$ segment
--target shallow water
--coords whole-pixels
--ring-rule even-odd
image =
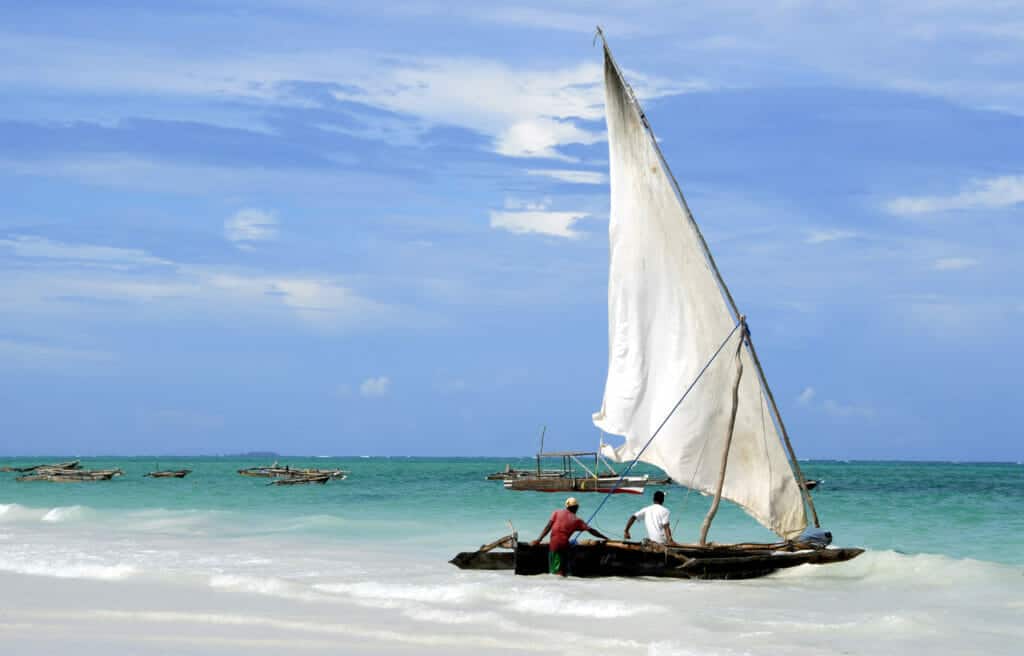
[[[754,581],[568,580],[455,570],[446,559],[509,532],[507,522],[532,539],[562,496],[509,492],[482,477],[507,463],[526,468],[529,460],[481,459],[286,459],[293,466],[341,467],[352,472],[348,479],[321,486],[276,487],[233,473],[237,469],[267,462],[253,459],[113,459],[86,460],[85,467],[121,467],[127,474],[110,482],[82,484],[15,483],[13,474],[0,474],[0,573],[109,586],[139,597],[128,610],[100,602],[106,621],[178,622],[175,629],[221,616],[223,626],[262,626],[271,631],[323,637],[322,623],[273,624],[286,616],[360,617],[361,650],[535,649],[570,652],[598,642],[621,652],[653,654],[830,653],[1012,653],[1024,632],[1024,465],[1006,464],[807,462],[806,475],[825,480],[814,494],[819,513],[839,545],[865,547],[870,551],[852,562],[826,567],[801,567]],[[189,607],[157,610],[143,583],[225,596],[222,608],[193,617]],[[667,500],[679,539],[694,539],[708,499],[671,486]],[[772,536],[731,506],[721,511],[711,531],[714,540],[772,540]],[[607,533],[619,535],[629,512],[645,501],[628,494],[612,497],[594,523]],[[186,479],[151,480],[141,475],[158,465],[163,468],[189,467],[195,471]],[[249,607],[258,601],[290,604],[265,617]],[[586,517],[601,499],[595,495],[580,495]],[[39,616],[25,616],[22,624],[39,628]],[[39,603],[60,608],[61,597]]]

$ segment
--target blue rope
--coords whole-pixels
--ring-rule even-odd
[[[619,488],[626,477],[668,421],[702,377],[707,370],[724,348],[738,328],[746,322],[741,318],[723,341],[664,419],[632,461],[622,473],[613,488],[605,496],[586,522],[588,527],[608,500]],[[574,537],[569,541],[573,544],[577,543],[578,538]]]

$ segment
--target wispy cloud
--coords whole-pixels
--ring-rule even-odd
[[[547,177],[562,182],[577,184],[599,185],[607,183],[608,179],[606,174],[595,171],[564,169],[532,169],[527,171],[527,175]]]
[[[805,240],[806,244],[817,244],[850,239],[858,236],[856,232],[836,229],[830,230],[813,230],[809,232]]]
[[[599,120],[603,115],[602,67],[591,57],[583,64],[545,68],[529,68],[477,57],[421,57],[392,52],[349,49],[269,51],[232,56],[170,52],[138,45],[4,34],[5,54],[24,65],[0,72],[0,83],[34,86],[45,80],[45,88],[100,93],[154,94],[216,99],[233,98],[251,102],[312,106],[318,102],[303,97],[292,83],[298,81],[332,86],[337,100],[357,102],[417,120],[418,129],[431,125],[454,125],[490,137],[494,151],[507,156],[570,159],[556,149],[567,144],[590,144],[604,139],[603,130],[593,131],[580,122]],[[710,88],[701,80],[680,82],[631,72],[631,80],[640,95],[647,99]],[[376,131],[371,125],[362,135],[389,139],[394,136],[390,130]],[[76,60],[82,69],[68,74],[66,60]]]
[[[360,394],[364,397],[381,397],[387,395],[390,389],[391,381],[388,376],[369,377],[360,384]]]
[[[972,258],[960,257],[951,257],[947,258],[941,258],[934,261],[933,268],[940,271],[951,271],[962,270],[972,268],[977,265],[977,260]]]
[[[806,406],[813,400],[816,395],[816,390],[812,387],[808,386],[799,394],[796,400],[799,405]]]
[[[268,241],[276,239],[278,235],[278,223],[276,218],[272,213],[252,208],[248,208],[237,212],[225,221],[224,228],[225,237],[239,248],[251,248],[253,242]]]
[[[138,249],[114,247],[99,245],[65,243],[35,236],[14,235],[6,239],[0,239],[0,252],[7,250],[13,257],[32,259],[59,260],[105,266],[114,268],[161,265],[171,265],[170,261],[159,258]]]
[[[378,64],[357,74],[344,91],[336,92],[340,99],[359,101],[439,124],[457,125],[491,137],[495,152],[512,157],[536,157],[569,160],[567,156],[558,152],[557,147],[572,143],[588,144],[603,140],[603,134],[580,126],[577,121],[601,119],[602,113],[601,68],[594,63],[552,70],[527,70],[514,68],[492,60],[436,58],[409,62]]]
[[[491,211],[490,216],[490,224],[492,228],[500,229],[519,234],[535,233],[571,239],[579,238],[581,234],[573,229],[574,225],[588,214],[581,212],[551,211],[535,211]]]
[[[218,164],[180,163],[130,155],[87,154],[49,159],[24,158],[20,159],[0,158],[0,173],[47,178],[66,178],[85,184],[129,190],[136,192],[180,193],[191,195],[262,192],[269,188],[286,188],[292,193],[327,193],[372,196],[395,185],[395,177],[384,172],[347,170],[341,177],[336,171],[267,166],[233,166]]]
[[[226,311],[236,316],[255,313],[274,316],[284,310],[312,327],[334,331],[360,325],[390,322],[398,313],[397,308],[366,298],[340,279],[329,276],[285,273],[273,274],[194,265],[163,260],[138,249],[117,249],[87,244],[15,239],[0,243],[0,248],[12,248],[23,259],[45,254],[48,258],[32,266],[17,266],[5,270],[5,284],[0,286],[0,313],[43,316],[81,315],[89,309],[104,306],[109,312],[111,302],[133,306],[132,318],[168,313],[180,315],[184,308],[202,308],[204,312]],[[159,267],[138,267],[157,262]]]
[[[1003,176],[994,178],[971,181],[965,189],[956,194],[944,196],[911,196],[899,197],[888,202],[885,206],[888,212],[898,215],[916,215],[958,210],[993,209],[1008,207],[1024,202],[1024,176]]]

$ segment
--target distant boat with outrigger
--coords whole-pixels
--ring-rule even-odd
[[[646,474],[622,477],[598,451],[568,451],[544,452],[545,426],[541,431],[540,450],[535,457],[536,467],[529,469],[515,469],[507,464],[504,471],[487,475],[487,480],[501,480],[505,489],[516,491],[563,492],[588,492],[642,494],[647,485],[666,484],[669,479],[662,477],[653,478]]]
[[[143,476],[153,478],[184,478],[193,471],[189,469],[182,469],[180,470],[163,470],[153,471],[146,474]]]
[[[695,544],[663,545],[649,542],[581,541],[571,548],[569,574],[577,576],[647,576],[677,578],[732,579],[754,578],[803,564],[827,564],[850,560],[864,552],[859,548],[831,548],[831,534],[822,530],[811,494],[753,344],[744,314],[740,313],[657,143],[643,110],[614,59],[599,27],[604,53],[604,76],[610,163],[609,367],[602,404],[592,422],[605,433],[625,437],[621,446],[601,449],[608,460],[631,463],[620,475],[623,481],[638,461],[659,467],[676,482],[713,498]],[[450,560],[462,569],[509,569],[524,575],[547,573],[547,545],[522,542],[514,533]],[[730,500],[781,539],[775,543],[715,544],[707,536],[722,499]],[[605,495],[590,521],[604,505]],[[808,531],[808,514],[815,528]]]
[[[537,465],[536,472],[531,475],[519,475],[503,480],[504,489],[519,491],[562,492],[588,492],[642,494],[649,479],[649,475],[621,476],[613,471],[599,452],[568,451],[539,453],[536,457]],[[559,469],[542,469],[542,461],[556,459],[562,463]]]
[[[274,478],[268,485],[287,486],[307,484],[325,484],[329,481],[336,480],[345,480],[349,472],[339,469],[293,468],[287,465],[282,466],[275,462],[271,465],[255,467],[237,470],[240,475],[249,477]]]
[[[27,482],[42,481],[63,483],[86,482],[108,481],[118,476],[122,476],[124,472],[120,468],[101,470],[92,470],[77,468],[57,468],[45,466],[34,468],[31,472],[15,478],[19,482]]]
[[[27,473],[36,471],[41,469],[56,470],[71,470],[80,469],[80,460],[75,460],[66,462],[47,464],[42,464],[23,467],[5,466],[0,468],[0,472],[10,472]]]

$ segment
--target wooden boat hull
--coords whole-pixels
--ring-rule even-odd
[[[119,469],[109,470],[52,469],[36,469],[33,473],[17,477],[15,481],[22,482],[44,481],[65,483],[80,482],[103,481],[122,475],[123,471]]]
[[[506,479],[503,484],[505,489],[517,491],[562,492],[592,492],[622,494],[643,494],[647,481],[647,476],[628,476],[620,481],[620,477],[580,478],[558,477],[549,477],[541,476]]]
[[[347,477],[343,474],[319,474],[315,475],[293,476],[286,478],[281,478],[270,483],[268,485],[286,486],[306,484],[318,484],[322,485],[331,480],[343,480]]]
[[[249,477],[274,478],[301,478],[326,476],[343,480],[349,472],[344,470],[296,469],[289,467],[269,466],[271,467],[259,467],[237,470],[238,474]]]
[[[848,561],[864,552],[858,548],[832,548],[812,549],[792,544],[687,545],[669,548],[647,543],[609,541],[605,542],[582,542],[569,548],[569,574],[578,577],[653,577],[687,579],[747,579],[765,576],[780,570],[805,564],[821,565]],[[503,547],[514,546],[511,551],[491,551],[488,545],[475,552],[462,552],[449,561],[461,569],[486,570],[510,570],[519,575],[548,574],[548,545],[516,542],[509,546],[507,539],[493,543]]]
[[[16,472],[25,473],[34,472],[38,470],[75,470],[80,468],[80,460],[50,464],[43,464],[26,467],[15,467],[7,466],[0,468],[0,472]]]
[[[193,470],[175,470],[171,471],[157,471],[148,473],[144,476],[154,478],[183,478],[189,474]]]

